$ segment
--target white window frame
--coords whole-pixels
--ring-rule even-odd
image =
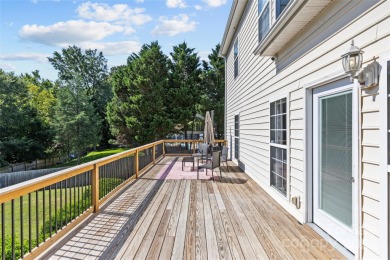
[[[238,36],[234,42],[233,49],[233,56],[234,62],[233,66],[234,70],[234,79],[236,79],[239,75],[239,47]],[[236,47],[237,49],[237,56],[236,53]],[[237,63],[237,68],[236,65],[236,61]]]
[[[281,14],[283,11],[280,10],[280,2],[283,0],[276,0],[272,1],[268,0],[258,0],[257,6],[258,12],[258,42],[262,42],[266,37],[272,26]],[[266,9],[267,11],[268,9],[268,20],[269,18],[268,25],[268,29],[260,39],[260,20]],[[263,3],[261,11],[260,9],[260,3]],[[292,2],[292,0],[287,1]],[[287,3],[286,7],[289,4]]]
[[[270,5],[271,5],[269,0],[258,0],[258,41],[261,42],[265,37],[268,33],[271,27],[271,16],[272,18],[271,12],[272,8],[271,10]],[[266,9],[268,9],[269,14],[268,17],[268,28],[267,33],[266,31],[261,39],[260,38],[260,20]],[[259,10],[259,6],[262,2],[264,3],[262,9],[263,10]]]
[[[269,135],[270,133],[269,140],[269,164],[270,162],[269,169],[269,174],[270,179],[269,181],[269,185],[272,189],[276,191],[275,193],[280,195],[280,197],[287,201],[289,201],[290,195],[290,142],[290,138],[289,131],[290,133],[289,124],[289,97],[288,93],[283,95],[277,96],[276,98],[270,99],[268,104],[269,112]],[[284,145],[279,144],[271,143],[271,104],[282,99],[286,99],[286,144]],[[271,176],[272,172],[271,171],[272,167],[271,162],[272,158],[271,157],[271,147],[286,149],[286,194],[285,194],[272,185],[271,184]]]

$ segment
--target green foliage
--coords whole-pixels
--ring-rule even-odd
[[[50,57],[49,60],[55,69],[58,71],[58,75],[63,85],[68,85],[76,81],[79,87],[85,90],[85,93],[88,98],[88,102],[90,102],[99,118],[100,126],[99,125],[100,146],[107,146],[110,138],[112,137],[109,130],[109,125],[106,119],[106,109],[108,101],[111,100],[112,96],[111,88],[108,82],[108,78],[107,61],[101,52],[98,53],[96,49],[94,50],[88,49],[83,53],[79,47],[75,46],[70,46],[66,49],[62,49],[62,53],[54,52],[53,57]]]
[[[204,91],[201,104],[202,104],[204,111],[214,110],[214,122],[216,125],[216,134],[218,138],[223,138],[224,134],[224,113],[225,91],[225,66],[224,59],[218,56],[220,48],[218,43],[215,48],[216,49],[212,49],[212,53],[208,56],[209,60],[209,63],[203,61],[203,71],[201,76],[202,80],[202,84],[204,87]]]
[[[40,157],[44,157],[46,148],[50,145],[51,141],[48,137],[50,134],[50,129],[38,115],[37,109],[31,106],[29,93],[27,85],[21,78],[16,76],[12,73],[6,73],[0,69],[0,148],[2,160],[11,163],[27,161],[33,160]]]
[[[172,129],[172,124],[167,113],[167,98],[166,93],[168,73],[168,58],[162,51],[157,41],[152,43],[143,45],[138,55],[134,54],[129,57],[127,66],[116,67],[111,74],[110,81],[112,85],[114,96],[112,100],[108,105],[108,119],[110,123],[112,133],[117,137],[119,142],[128,145],[144,144],[164,137]]]
[[[186,139],[187,137],[188,124],[193,121],[197,111],[197,106],[200,102],[201,93],[202,93],[200,76],[201,72],[199,65],[200,60],[196,52],[195,53],[193,48],[189,48],[185,42],[173,47],[173,52],[170,53],[172,60],[170,63],[170,71],[168,95],[170,100],[169,105],[169,114],[176,124],[180,124],[183,128]]]
[[[92,105],[89,101],[86,89],[83,88],[79,78],[74,78],[67,84],[61,87],[58,93],[58,101],[55,110],[55,121],[54,126],[55,126],[57,142],[63,144],[67,153],[73,150],[77,151],[79,163],[82,151],[97,144],[100,139],[100,132],[101,122]]]

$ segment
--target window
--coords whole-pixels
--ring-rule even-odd
[[[239,160],[239,115],[235,115],[235,132],[234,130],[235,136],[235,159]]]
[[[287,196],[287,100],[288,99],[284,98],[271,103],[270,104],[270,185],[277,189],[279,191],[285,196]]]
[[[278,18],[283,11],[285,9],[288,4],[290,0],[279,0],[277,1],[276,10],[276,18]]]
[[[269,30],[270,26],[269,7],[268,0],[259,0],[258,11],[259,9],[259,19],[258,24],[259,28],[259,41],[260,43]]]
[[[388,131],[387,135],[388,143],[388,165],[390,165],[390,61],[388,61],[387,64],[387,109]]]
[[[236,78],[237,77],[239,72],[238,73],[239,68],[238,61],[238,40],[237,38],[234,44],[234,78]]]
[[[258,0],[258,16],[259,14],[258,26],[259,42],[261,42],[265,37],[270,29],[271,21],[271,17],[273,16],[270,12],[274,11],[276,19],[277,19],[286,7],[288,4],[290,0],[278,0],[274,1],[276,5],[274,9],[272,6],[273,2],[269,2],[269,0]]]

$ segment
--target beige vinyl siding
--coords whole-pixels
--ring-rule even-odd
[[[347,50],[351,39],[355,39],[355,44],[364,50],[365,61],[388,50],[390,41],[389,12],[389,1],[334,1],[280,51],[276,63],[268,57],[255,56],[253,52],[258,43],[258,18],[257,1],[251,0],[248,4],[236,33],[239,38],[239,76],[234,80],[232,44],[226,58],[227,70],[227,111],[226,116],[227,136],[230,141],[230,126],[233,137],[231,147],[234,152],[234,115],[240,114],[240,166],[289,212],[301,222],[305,221],[305,212],[306,190],[304,166],[305,154],[304,140],[305,134],[305,102],[304,97],[306,85],[342,71],[340,56]],[[379,99],[361,92],[361,158],[359,159],[361,175],[361,187],[362,249],[363,257],[379,256],[378,248],[380,221],[378,210],[380,208],[379,167],[378,155],[380,142],[379,137]],[[289,175],[289,192],[287,200],[270,186],[269,141],[269,102],[287,94],[288,105],[289,129],[288,133]],[[296,209],[290,199],[295,196],[300,196],[302,204],[300,209]]]
[[[380,100],[377,89],[369,91],[373,94],[368,94],[363,90],[361,94],[361,158],[362,178],[361,182],[362,192],[362,241],[363,245],[366,250],[363,250],[363,257],[373,256],[378,257],[380,256],[380,214],[380,185],[379,181],[380,157],[378,155],[380,151],[380,141],[378,137],[380,135],[379,128],[380,120],[379,116]]]

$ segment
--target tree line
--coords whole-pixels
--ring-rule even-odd
[[[67,153],[75,153],[79,159],[86,150],[106,147],[113,143],[133,147],[162,139],[173,133],[183,133],[187,139],[187,133],[193,129],[196,114],[203,114],[208,110],[215,110],[214,122],[216,126],[216,138],[223,138],[224,106],[224,60],[218,56],[220,45],[216,45],[208,57],[210,61],[202,61],[194,48],[190,48],[186,42],[174,46],[169,55],[164,54],[157,40],[144,45],[138,53],[132,53],[128,58],[126,64],[108,69],[107,61],[102,52],[90,49],[83,51],[78,46],[70,46],[54,53],[48,60],[58,72],[58,80],[50,81],[41,77],[39,71],[18,75],[0,70],[0,166]]]

